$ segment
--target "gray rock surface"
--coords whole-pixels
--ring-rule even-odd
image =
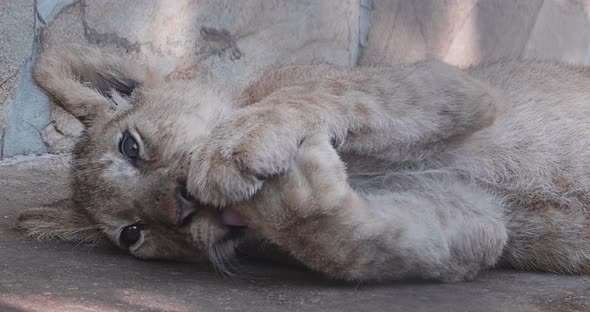
[[[587,63],[587,55],[590,45],[588,14],[590,10],[590,2],[578,0],[567,1],[553,0],[543,1],[539,0],[517,1],[489,0],[457,0],[445,1],[431,0],[415,1],[393,0],[372,0],[373,12],[367,44],[360,61],[361,64],[399,63],[410,62],[427,58],[440,59],[455,65],[464,66],[505,58],[516,57],[533,58],[582,64]]]
[[[36,0],[35,3],[37,16],[40,20],[43,26],[53,19],[63,8],[75,2],[77,0]]]
[[[47,152],[47,148],[42,138],[42,131],[48,126],[50,119],[50,114],[49,101],[47,97],[37,85],[33,82],[32,73],[32,67],[35,62],[37,54],[36,45],[34,45],[32,56],[28,59],[24,66],[18,82],[17,87],[12,97],[12,106],[9,115],[10,121],[7,125],[3,138],[4,139],[3,154],[4,157],[12,157],[17,155],[34,154],[39,154]]]
[[[534,27],[530,31],[530,36],[523,52],[525,56],[546,60],[560,60],[572,63],[590,63],[588,56],[590,41],[590,32],[585,30],[590,30],[590,22],[588,18],[590,11],[590,1],[544,1],[542,6],[539,10]]]
[[[12,97],[26,60],[31,56],[34,37],[34,30],[35,20],[33,0],[25,0],[21,1],[5,1],[0,4],[0,37],[2,40],[0,47],[0,160],[3,156],[2,148],[3,144],[4,130],[6,126],[8,115],[13,102]]]
[[[34,158],[24,157],[0,164],[0,260],[0,311],[72,312],[77,311],[257,311],[373,311],[452,312],[461,311],[484,312],[529,312],[590,312],[590,279],[586,277],[504,271],[486,272],[473,282],[453,284],[412,281],[389,283],[379,285],[349,284],[327,281],[314,274],[298,269],[266,263],[249,263],[242,268],[244,278],[232,280],[220,277],[207,266],[196,264],[136,260],[109,246],[93,248],[58,242],[39,242],[28,239],[11,229],[15,214],[23,208],[40,206],[66,198],[69,194],[66,177],[67,156],[43,156]]]

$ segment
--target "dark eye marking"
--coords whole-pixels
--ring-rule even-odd
[[[139,159],[140,153],[140,148],[138,143],[134,137],[128,132],[125,132],[119,144],[119,148],[120,152],[124,157],[126,159],[131,162],[135,162]]]
[[[141,231],[143,230],[144,226],[144,225],[138,223],[136,224],[129,225],[125,227],[124,227],[120,234],[119,241],[122,247],[128,248],[133,245],[137,243],[141,236]]]

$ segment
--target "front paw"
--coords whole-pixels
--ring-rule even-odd
[[[282,240],[283,238],[289,240],[293,238],[284,232],[294,233],[299,227],[303,231],[307,231],[307,227],[315,227],[322,220],[333,218],[340,209],[337,207],[343,203],[347,205],[359,205],[361,200],[349,186],[345,166],[326,135],[321,134],[307,137],[299,148],[293,164],[285,173],[268,179],[262,189],[248,200],[239,202],[224,208],[224,213],[229,210],[240,215],[248,226],[259,231],[268,239]]]
[[[290,168],[297,153],[299,143],[304,136],[301,130],[301,121],[290,119],[287,113],[265,108],[246,108],[224,121],[213,130],[207,142],[200,147],[192,156],[188,181],[188,190],[197,198],[206,203],[221,206],[247,199],[253,196],[262,186],[266,178],[279,174]]]

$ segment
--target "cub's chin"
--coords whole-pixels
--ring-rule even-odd
[[[201,249],[205,249],[209,260],[214,267],[221,273],[227,275],[233,275],[237,268],[237,257],[242,245],[247,241],[256,240],[256,236],[255,232],[249,229],[246,223],[240,215],[235,211],[231,209],[225,209],[221,211],[213,209],[208,213],[216,214],[216,218],[203,218],[203,212],[188,216],[185,222],[189,223],[191,239],[192,242],[196,243],[196,248]]]
[[[230,228],[223,237],[211,245],[207,252],[209,260],[215,269],[221,273],[227,275],[233,275],[237,273],[237,259],[241,245],[245,240],[245,233],[246,229],[234,228]]]

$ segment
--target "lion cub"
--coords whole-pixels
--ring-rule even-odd
[[[70,46],[42,53],[33,71],[37,83],[60,105],[87,126],[75,150],[71,176],[74,197],[70,206],[29,209],[20,214],[17,226],[35,237],[82,241],[105,237],[138,258],[208,258],[220,268],[244,242],[269,242],[308,267],[332,278],[348,280],[377,280],[416,277],[446,281],[472,279],[479,271],[501,263],[518,268],[568,273],[590,273],[590,74],[589,68],[533,62],[499,62],[462,70],[433,60],[394,67],[384,66],[347,69],[325,65],[273,67],[241,88],[198,81],[168,80],[149,68],[93,48]]]

